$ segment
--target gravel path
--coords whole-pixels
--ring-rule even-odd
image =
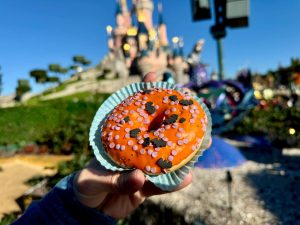
[[[248,160],[245,164],[238,168],[231,169],[233,180],[231,189],[232,191],[232,209],[230,210],[228,203],[228,185],[225,180],[226,174],[226,170],[217,169],[207,170],[196,168],[193,172],[193,183],[187,188],[179,192],[160,196],[152,197],[150,200],[157,204],[161,204],[169,207],[173,207],[185,217],[185,221],[195,224],[218,225],[228,224],[229,225],[241,224],[258,225],[268,224],[272,225],[281,224],[300,224],[300,200],[299,196],[300,184],[299,180],[300,176],[299,169],[282,167],[282,165],[277,163],[269,164],[258,163]]]

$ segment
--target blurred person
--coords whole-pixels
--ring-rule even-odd
[[[87,225],[92,224],[111,225],[116,223],[118,219],[124,218],[134,211],[147,197],[167,193],[155,186],[146,179],[143,172],[139,170],[135,170],[127,172],[120,172],[110,171],[106,169],[94,158],[85,168],[64,178],[47,194],[40,200],[32,203],[25,212],[13,225],[35,225],[39,224],[52,225],[68,224],[75,225]],[[192,181],[192,176],[190,172],[178,187],[173,191],[177,191],[189,185]],[[156,73],[150,72],[143,77],[143,82],[153,82],[157,80]]]

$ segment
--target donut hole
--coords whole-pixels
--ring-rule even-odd
[[[164,112],[163,112],[159,114],[154,118],[153,119],[150,123],[148,128],[148,132],[150,132],[158,130],[162,125],[164,121],[165,117]]]

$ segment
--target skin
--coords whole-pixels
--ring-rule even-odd
[[[93,159],[88,165],[76,174],[74,181],[74,188],[75,194],[80,202],[88,207],[95,208],[108,215],[117,219],[124,218],[134,211],[147,197],[168,193],[155,186],[145,178],[144,173],[140,170],[135,170],[128,172],[120,172],[108,171],[98,163],[96,159]],[[189,185],[192,181],[192,176],[190,172],[178,187],[173,191],[177,191],[182,189]],[[143,81],[146,82],[155,82],[157,78],[156,74],[153,71],[144,76]]]

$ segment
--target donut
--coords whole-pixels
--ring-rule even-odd
[[[106,152],[110,159],[122,168],[132,169],[136,168],[141,170],[145,173],[151,175],[157,175],[170,172],[178,169],[183,166],[192,159],[200,147],[206,132],[208,124],[207,116],[202,106],[187,93],[182,93],[176,90],[159,88],[153,88],[140,91],[128,97],[113,109],[107,116],[104,123],[101,128],[101,141]]]

